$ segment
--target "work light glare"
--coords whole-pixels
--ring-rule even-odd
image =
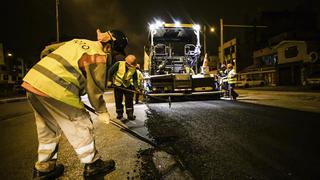
[[[192,26],[194,27],[193,28],[198,31],[200,30],[200,25],[196,24]]]

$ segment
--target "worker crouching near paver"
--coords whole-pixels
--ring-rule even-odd
[[[122,102],[123,100],[123,96],[125,96],[125,103],[127,118],[129,120],[135,120],[135,116],[133,114],[134,110],[133,105],[133,97],[134,95],[133,90],[137,89],[138,85],[137,80],[137,76],[136,67],[137,63],[136,58],[134,55],[128,55],[125,59],[125,61],[119,61],[117,62],[110,68],[108,76],[108,86],[112,84],[113,84],[114,88],[114,95],[116,107],[117,119],[122,119],[123,117],[123,106]]]
[[[110,61],[114,50],[123,52],[127,44],[127,38],[122,32],[114,30],[102,33],[97,29],[98,41],[92,41],[84,39],[74,39],[63,44],[57,49],[40,60],[27,74],[24,78],[22,86],[27,90],[27,97],[35,113],[35,117],[39,142],[38,153],[38,160],[35,164],[34,173],[34,179],[54,179],[62,175],[65,167],[61,164],[56,164],[59,140],[63,131],[68,140],[75,150],[81,162],[85,164],[83,174],[85,178],[97,175],[103,175],[115,169],[115,162],[111,160],[102,161],[96,149],[93,133],[93,125],[91,121],[89,113],[85,110],[80,96],[87,93],[90,102],[98,114],[98,119],[108,123],[110,118],[103,97],[105,89],[107,63]]]

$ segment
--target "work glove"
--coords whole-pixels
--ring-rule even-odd
[[[108,112],[104,112],[102,113],[98,113],[98,120],[106,124],[109,124],[110,122],[110,114]]]
[[[132,89],[138,93],[139,92],[139,88],[138,87],[134,87],[134,89]]]

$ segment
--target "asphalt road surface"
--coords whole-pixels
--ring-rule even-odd
[[[241,91],[239,101],[218,100],[173,102],[171,107],[166,103],[156,103],[138,106],[144,111],[140,111],[137,106],[135,114],[139,117],[146,117],[145,124],[148,128],[150,137],[154,139],[158,145],[172,153],[196,179],[271,179],[319,179],[320,161],[319,155],[320,149],[320,115],[319,111],[320,103],[320,94],[283,93],[277,92]],[[32,110],[26,101],[0,104],[0,170],[0,179],[31,179],[33,165],[37,157],[36,152],[37,148],[36,131]],[[113,130],[112,126],[101,130],[97,140],[104,157],[119,152],[118,160],[129,152],[124,148],[131,148],[135,144],[139,144],[139,140],[131,140],[126,144],[115,149],[114,147],[120,145],[110,145],[119,141],[120,133],[118,129]],[[60,158],[62,163],[66,164],[68,168],[66,174],[63,179],[77,179],[81,177],[82,167],[69,144],[64,139],[61,148],[62,152]],[[126,178],[127,169],[123,169],[119,166],[118,173],[123,173]],[[141,127],[138,132],[146,131]],[[106,133],[110,141],[106,142]],[[109,137],[111,133],[116,136]],[[124,158],[123,162],[129,161]],[[137,152],[133,148],[133,153]],[[260,105],[264,103],[268,105]]]
[[[268,179],[272,180],[277,179],[319,179],[320,165],[319,161],[320,143],[319,139],[320,135],[320,113],[307,112],[241,102],[217,100],[219,101],[200,101],[178,102],[173,103],[170,110],[167,103],[153,104],[149,104],[148,118],[146,124],[149,129],[149,133],[156,141],[162,147],[173,150],[184,165],[193,175],[197,179]]]

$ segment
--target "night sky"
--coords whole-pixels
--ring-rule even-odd
[[[198,0],[194,1],[186,0],[160,0],[156,1],[148,0],[76,0],[60,0],[60,34],[61,40],[69,40],[73,38],[85,38],[95,40],[96,36],[95,31],[97,28],[106,29],[119,29],[125,32],[129,39],[128,53],[136,54],[142,63],[143,47],[147,40],[148,23],[152,22],[156,17],[166,22],[173,22],[173,20],[179,20],[183,23],[195,23],[213,25],[219,28],[219,18],[223,18],[226,24],[243,24],[249,22],[250,18],[254,17],[263,11],[292,11],[296,9],[307,9],[315,12],[320,11],[320,6],[317,0],[248,0],[236,1]],[[41,50],[45,46],[56,40],[55,4],[55,0],[11,0],[1,4],[2,21],[0,41],[4,43],[4,46],[23,58],[38,57]],[[209,52],[216,52],[218,40],[218,34],[208,34]],[[235,29],[225,29],[226,38],[236,36],[239,30]]]

